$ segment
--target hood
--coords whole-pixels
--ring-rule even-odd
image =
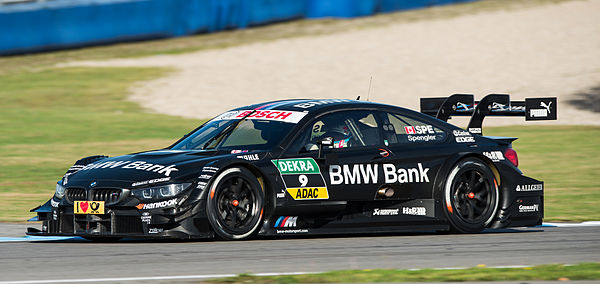
[[[204,165],[223,157],[229,156],[232,154],[215,151],[191,151],[169,150],[160,150],[126,155],[103,159],[87,165],[76,172],[65,177],[62,184],[68,187],[72,186],[91,187],[122,187],[126,188],[147,183],[150,181],[156,182],[177,181],[188,181],[194,179],[202,169]]]

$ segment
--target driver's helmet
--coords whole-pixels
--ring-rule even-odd
[[[345,123],[343,118],[334,116],[323,118],[322,123],[323,121],[322,131],[325,133],[320,137],[333,137],[333,148],[344,148],[349,146],[352,135],[351,131]]]

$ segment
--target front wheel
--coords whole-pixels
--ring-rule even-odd
[[[468,158],[459,162],[451,171],[446,182],[444,199],[445,199],[446,210],[451,226],[454,231],[465,233],[475,233],[481,231],[492,222],[498,207],[499,201],[498,185],[491,170],[482,160],[474,158]]]
[[[259,228],[262,218],[264,202],[264,191],[257,179],[250,171],[244,168],[234,167],[225,170],[216,177],[210,188],[207,199],[207,205],[206,210],[209,221],[213,229],[218,236],[226,240],[239,240],[249,238],[256,234]]]

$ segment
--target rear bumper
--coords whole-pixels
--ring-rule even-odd
[[[518,227],[524,227],[541,225],[544,215],[544,182],[525,176],[515,172],[514,174],[503,174],[501,184],[499,187],[500,191],[500,207],[495,220],[491,226],[493,228]],[[500,173],[513,172],[508,169],[504,170],[500,169]]]

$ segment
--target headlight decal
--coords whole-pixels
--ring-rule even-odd
[[[132,195],[142,200],[150,200],[161,199],[175,196],[186,190],[192,183],[182,183],[180,184],[172,184],[154,187],[145,188],[137,189],[132,190]]]
[[[65,188],[62,184],[62,181],[58,181],[60,182],[57,182],[56,187],[55,196],[60,199],[62,199],[64,197],[65,193]]]

